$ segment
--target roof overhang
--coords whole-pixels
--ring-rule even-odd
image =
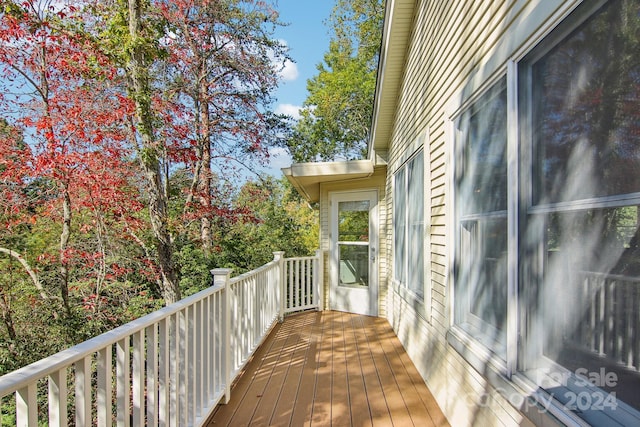
[[[344,181],[359,178],[364,178],[372,175],[374,171],[374,163],[370,160],[354,160],[352,161],[320,162],[318,163],[296,163],[287,168],[283,168],[282,171],[285,176],[297,190],[301,194],[310,202],[315,202],[319,201],[320,195],[320,183]]]
[[[390,144],[394,123],[396,109],[398,104],[413,24],[416,6],[416,0],[387,0],[381,46],[380,56],[374,101],[374,107],[368,147],[369,157],[374,157],[376,152],[385,157]]]

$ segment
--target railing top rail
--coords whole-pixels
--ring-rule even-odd
[[[43,378],[78,361],[147,327],[159,322],[201,300],[222,290],[222,286],[212,286],[206,289],[163,308],[119,327],[88,340],[0,377],[0,398],[22,388],[36,380]]]
[[[229,284],[235,284],[239,282],[252,276],[260,273],[276,266],[278,262],[274,260],[258,268],[244,273],[240,275],[234,277],[229,280]]]
[[[605,272],[599,272],[582,270],[580,273],[586,276],[592,276],[602,278],[608,280],[614,280],[628,282],[636,283],[640,283],[640,277],[629,276],[620,274],[609,273]]]
[[[317,256],[313,256],[297,257],[285,258],[285,261],[299,261],[312,260],[317,258]]]

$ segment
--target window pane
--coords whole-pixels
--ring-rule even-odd
[[[506,155],[507,131],[506,123],[507,117],[507,101],[505,80],[502,81],[476,101],[462,117],[458,125],[463,134],[463,157],[461,166],[457,172],[462,215],[505,210],[507,205],[507,178]]]
[[[369,265],[368,261],[369,245],[339,244],[339,286],[344,287],[368,287]]]
[[[462,222],[461,247],[455,286],[455,301],[456,305],[455,318],[456,323],[470,334],[502,357],[506,357],[507,281],[507,217],[498,217]]]
[[[459,120],[458,127],[461,137],[459,151],[461,158],[456,169],[457,197],[459,221],[458,225],[459,241],[456,260],[455,301],[455,323],[488,348],[502,358],[506,357],[507,284],[507,221],[506,217],[507,201],[507,117],[506,80],[504,78],[472,104]]]
[[[408,288],[414,292],[421,299],[424,294],[424,220],[424,166],[423,155],[421,152],[408,163],[408,180],[409,190],[408,223],[409,227],[408,232]]]
[[[406,226],[406,188],[405,169],[404,167],[395,175],[394,210],[394,261],[395,279],[401,283],[406,283],[406,255],[405,248]]]
[[[553,392],[564,383],[544,380],[540,373],[551,373],[550,378],[561,367],[574,374],[608,373],[612,381],[595,384],[608,392],[616,392],[617,398],[640,410],[640,286],[640,210],[637,205],[624,207],[549,214],[542,219],[546,237],[541,251],[542,257],[541,285],[536,293],[525,293],[529,299],[529,315],[537,319],[529,337],[529,353],[538,353],[530,367],[537,381],[543,380],[541,385]]]
[[[534,174],[537,179],[534,197],[534,203],[551,203],[636,192],[640,192],[640,71],[640,49],[638,37],[640,33],[640,5],[638,1],[610,1],[596,15],[579,27],[559,44],[532,65],[531,70],[533,85],[532,133],[536,151]]]
[[[339,202],[338,213],[338,225],[339,241],[349,241],[368,242],[369,238],[369,214],[370,202],[367,200],[363,201]]]

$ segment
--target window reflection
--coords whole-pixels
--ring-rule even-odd
[[[640,192],[640,67],[640,56],[638,50],[640,27],[639,5],[637,1],[611,1],[599,12],[532,65],[533,91],[533,133],[537,156],[534,174],[538,179],[534,197],[536,203],[551,203],[611,195]]]

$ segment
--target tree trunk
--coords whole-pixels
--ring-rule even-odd
[[[211,222],[210,218],[211,212],[211,183],[212,179],[210,135],[211,129],[209,110],[207,78],[200,78],[200,107],[201,135],[200,142],[202,145],[202,156],[201,160],[202,167],[199,176],[198,190],[200,201],[204,214],[201,218],[201,243],[204,253],[208,256],[210,255],[213,247],[213,240],[211,230]],[[202,71],[206,74],[206,69]]]
[[[69,302],[69,291],[68,286],[69,276],[69,272],[67,256],[67,252],[71,231],[71,223],[72,219],[71,206],[71,202],[67,183],[63,183],[63,216],[62,229],[60,237],[60,252],[59,256],[60,266],[59,270],[61,282],[60,283],[60,290],[65,310],[68,316],[71,314]]]
[[[12,315],[10,304],[8,300],[9,297],[3,294],[0,294],[0,313],[2,320],[5,325],[9,339],[14,342],[16,341],[17,335]]]
[[[36,272],[32,269],[27,261],[17,252],[8,248],[0,247],[0,252],[9,255],[17,260],[22,265],[24,269],[29,275],[34,285],[40,294],[41,298],[45,301],[49,301],[49,297],[45,291],[42,285]]]
[[[136,115],[141,141],[141,148],[139,156],[146,180],[148,196],[150,220],[156,242],[159,266],[162,278],[163,294],[166,305],[177,301],[181,298],[177,273],[174,264],[173,245],[167,222],[167,200],[162,181],[162,166],[160,160],[161,151],[154,136],[153,129],[153,117],[150,103],[151,97],[148,68],[149,62],[145,56],[145,46],[140,42],[141,16],[142,5],[140,0],[128,0],[131,53],[128,58],[127,70],[130,81],[130,89],[136,108]]]

